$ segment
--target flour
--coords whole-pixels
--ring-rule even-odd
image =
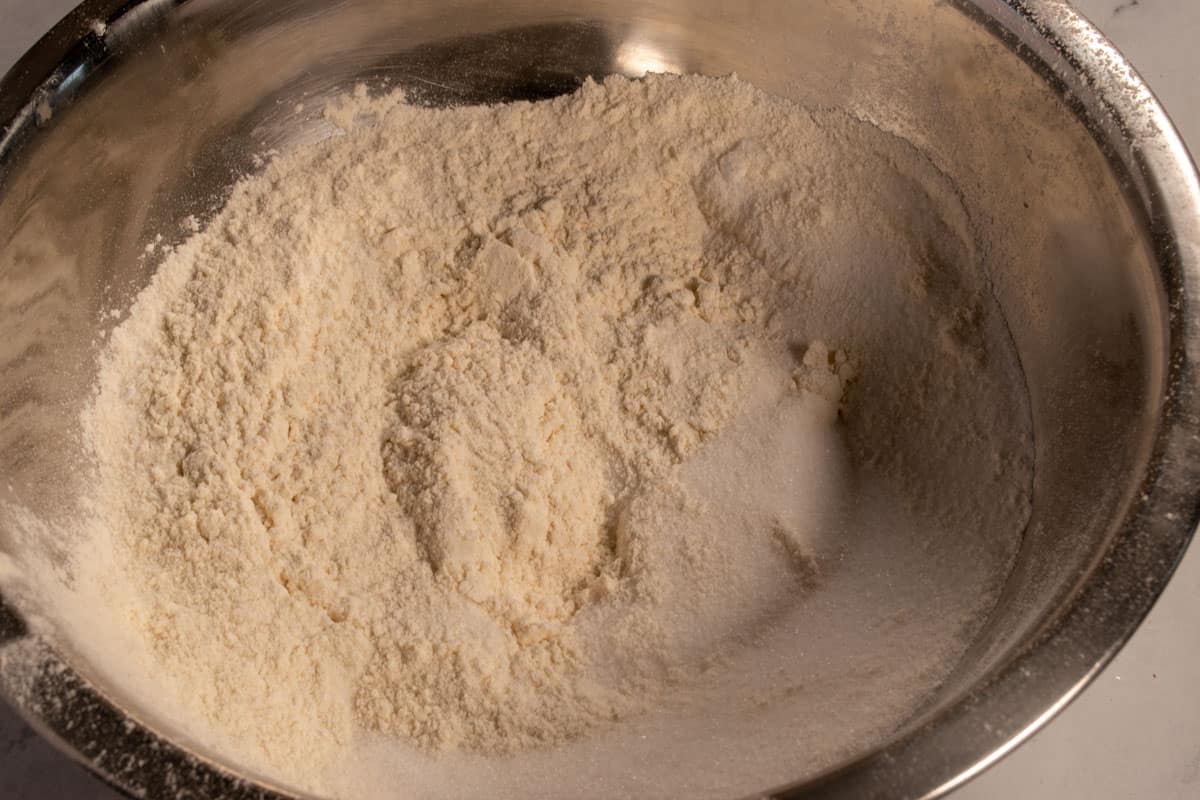
[[[970,220],[952,185],[908,145],[839,112],[808,112],[732,79],[659,77],[589,83],[573,95],[535,104],[432,110],[359,93],[328,113],[345,135],[276,159],[236,188],[220,216],[169,255],[107,347],[95,399],[83,422],[98,474],[90,512],[106,543],[75,565],[94,598],[142,647],[160,698],[208,748],[304,789],[372,794],[345,784],[345,760],[375,740],[410,749],[430,777],[453,763],[466,788],[479,763],[514,764],[514,754],[567,753],[622,730],[716,704],[754,718],[808,693],[789,669],[810,669],[812,658],[784,656],[803,641],[859,652],[838,630],[795,636],[857,551],[884,553],[881,574],[940,542],[948,555],[927,574],[972,589],[930,609],[960,621],[927,635],[872,634],[891,667],[877,668],[879,731],[901,719],[948,667],[997,591],[1028,512],[1029,434],[1016,366],[981,268]],[[888,541],[871,550],[865,485],[874,479],[904,501]],[[826,763],[863,735],[824,715],[804,770]],[[982,530],[990,549],[959,559],[952,538],[967,523]],[[882,604],[833,611],[850,628],[871,624]],[[844,683],[822,693],[839,703],[867,662],[847,655]],[[519,787],[522,777],[490,771],[484,785]],[[796,691],[762,701],[764,681]]]

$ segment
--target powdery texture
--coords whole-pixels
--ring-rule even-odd
[[[847,546],[820,536],[844,504],[846,464],[892,478],[916,511],[931,510],[949,531],[988,504],[996,552],[978,567],[981,603],[1003,572],[1028,507],[1025,414],[1002,351],[1003,330],[975,261],[972,230],[952,188],[909,146],[838,112],[808,112],[729,78],[611,79],[546,103],[436,110],[358,96],[336,111],[346,135],[277,159],[235,189],[221,215],[169,257],[110,342],[86,429],[98,467],[95,512],[114,538],[113,612],[146,643],[164,688],[221,750],[298,785],[321,788],[326,767],[366,729],[424,748],[499,754],[554,744],[655,707],[723,664],[815,586]],[[916,452],[939,453],[936,465],[912,460]]]

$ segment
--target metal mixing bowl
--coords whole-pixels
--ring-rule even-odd
[[[90,0],[52,31],[0,82],[0,498],[53,518],[75,487],[77,452],[68,431],[89,391],[98,339],[114,322],[101,311],[127,305],[153,269],[140,255],[157,234],[178,242],[181,217],[210,215],[236,177],[253,168],[252,155],[329,135],[317,101],[360,80],[418,88],[423,101],[466,103],[549,96],[573,89],[587,75],[665,71],[738,74],[767,90],[813,105],[840,105],[920,145],[974,196],[1021,196],[1028,214],[1011,223],[1032,228],[1042,246],[992,276],[1028,380],[1036,438],[1035,510],[1005,592],[982,633],[931,702],[891,738],[832,771],[766,792],[783,797],[934,797],[970,778],[1023,741],[1074,697],[1126,641],[1159,593],[1187,545],[1197,518],[1200,428],[1196,367],[1200,352],[1200,187],[1187,153],[1154,97],[1112,46],[1063,3],[1050,0],[757,0],[753,2],[473,0]],[[0,602],[0,687],[39,730],[114,785],[142,797],[267,798],[289,796],[205,760],[123,710],[70,654],[41,644],[15,610]]]

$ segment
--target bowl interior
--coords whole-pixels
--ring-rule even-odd
[[[1160,419],[1167,369],[1167,309],[1144,213],[1131,199],[1128,178],[1055,86],[990,31],[966,5],[910,0],[798,3],[771,0],[735,5],[718,2],[394,2],[378,0],[256,2],[194,0],[180,4],[152,2],[84,35],[75,55],[79,67],[38,96],[27,119],[10,129],[0,157],[0,464],[4,499],[52,521],[68,508],[82,474],[73,424],[88,396],[102,339],[159,263],[145,252],[149,245],[178,243],[191,232],[186,220],[210,218],[236,179],[256,169],[256,158],[328,137],[335,129],[322,115],[324,101],[362,81],[377,89],[400,86],[424,104],[473,103],[542,98],[573,90],[587,76],[665,71],[738,75],[762,88],[812,106],[837,106],[915,143],[960,187],[974,215],[989,231],[992,288],[1003,310],[1028,386],[1036,449],[1033,514],[1001,599],[950,678],[907,724],[913,729],[1031,643],[1058,614],[1100,559],[1142,481]],[[0,533],[0,549],[20,547]]]

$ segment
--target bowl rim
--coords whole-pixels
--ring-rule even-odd
[[[1116,173],[1127,178],[1127,201],[1142,213],[1165,301],[1167,366],[1164,393],[1150,455],[1139,486],[1115,526],[1107,548],[1077,585],[1058,617],[1046,621],[1028,642],[968,691],[871,753],[859,756],[812,779],[780,789],[771,796],[782,798],[906,797],[934,800],[962,786],[1020,746],[1071,703],[1110,663],[1153,607],[1187,550],[1200,519],[1200,388],[1197,371],[1200,353],[1200,318],[1195,307],[1200,291],[1200,178],[1185,144],[1153,92],[1119,49],[1066,0],[950,0],[951,4],[989,30],[1051,87],[1086,127]]]
[[[1102,557],[1080,582],[1063,610],[985,679],[878,748],[812,778],[764,793],[779,798],[939,797],[964,784],[1022,744],[1066,706],[1104,669],[1146,616],[1185,553],[1200,516],[1200,315],[1194,305],[1200,300],[1200,178],[1185,145],[1153,93],[1115,46],[1065,0],[948,0],[1024,60],[1080,117],[1115,169],[1128,178],[1129,203],[1142,212],[1166,301],[1167,385],[1148,466]],[[130,719],[115,702],[30,631],[0,593],[0,694],[38,733],[110,785],[131,795],[162,796],[161,790],[190,790],[196,796],[264,800],[282,800],[306,796],[232,771]],[[64,107],[114,51],[115,22],[126,40],[152,35],[153,23],[191,0],[85,0],[47,33],[0,80],[0,189],[8,165],[44,123],[44,108]],[[71,701],[51,717],[45,714],[47,697],[27,696],[7,665],[18,650],[22,664],[37,663]],[[122,754],[152,752],[155,756],[135,768]]]

